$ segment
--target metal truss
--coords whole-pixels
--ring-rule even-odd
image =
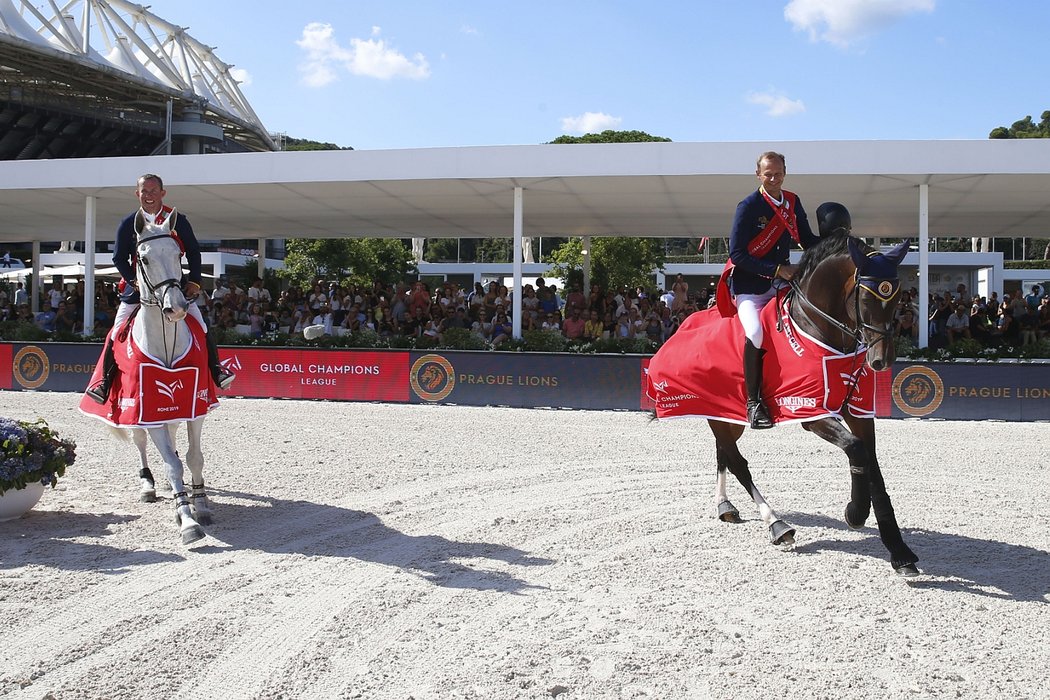
[[[219,59],[212,48],[191,37],[184,29],[149,12],[147,7],[122,0],[78,0],[34,2],[30,0],[0,0],[0,67],[12,68],[31,81],[63,82],[73,93],[95,93],[119,103],[138,100],[173,101],[176,112],[197,111],[207,120],[221,124],[230,136],[252,150],[273,150],[273,141],[230,73],[232,66]],[[54,65],[56,58],[66,62],[64,70]],[[88,75],[84,68],[94,69],[96,75]]]

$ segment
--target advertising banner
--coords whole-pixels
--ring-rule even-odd
[[[444,351],[358,350],[240,347],[220,347],[221,361],[239,376],[226,396],[454,404],[585,409],[651,410],[644,393],[646,356]],[[876,373],[876,415],[880,417],[1023,421],[1050,421],[1050,363],[998,362],[917,363],[897,362],[891,372]],[[84,391],[101,350],[99,343],[0,343],[0,390]]]
[[[361,401],[408,402],[408,353],[404,351],[321,350],[286,348],[235,348],[220,348],[221,362],[238,376],[229,391],[220,391],[220,395]]]
[[[524,353],[464,352],[410,352],[412,362],[410,378],[413,403],[452,403],[468,405],[499,405],[519,407],[551,407],[585,409],[638,409],[641,356],[613,356]]]
[[[892,417],[926,417],[946,419],[1024,421],[1050,420],[1050,364],[1018,364],[999,361],[994,363],[895,364],[892,389],[893,403]]]

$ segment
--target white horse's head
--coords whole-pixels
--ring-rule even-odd
[[[180,283],[182,275],[181,261],[183,248],[172,234],[172,230],[176,217],[174,209],[162,224],[146,223],[138,237],[136,252],[138,259],[138,270],[139,290],[142,304],[147,305],[158,306],[167,320],[173,322],[181,321],[187,315],[188,303],[182,291]]]

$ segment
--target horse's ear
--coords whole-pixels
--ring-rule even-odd
[[[859,270],[863,269],[868,264],[868,258],[867,253],[864,249],[862,243],[856,237],[850,236],[847,239],[847,245],[852,261]]]
[[[169,232],[174,230],[175,222],[177,218],[177,210],[174,208],[172,208],[169,214],[165,219],[165,226]]]
[[[884,257],[895,265],[899,265],[909,251],[910,245],[910,239],[905,239],[904,241],[896,246],[888,252],[884,254]]]

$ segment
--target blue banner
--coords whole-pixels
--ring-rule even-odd
[[[640,410],[641,356],[620,356],[520,353],[435,351],[427,353],[412,351],[410,355],[411,402],[416,403],[451,403],[469,405],[500,405],[518,407],[547,407],[585,409],[613,409]]]
[[[929,417],[942,419],[1025,421],[1050,420],[1050,364],[1036,364],[1000,363],[966,363],[914,364],[896,363],[893,370],[892,401],[892,417]]]

